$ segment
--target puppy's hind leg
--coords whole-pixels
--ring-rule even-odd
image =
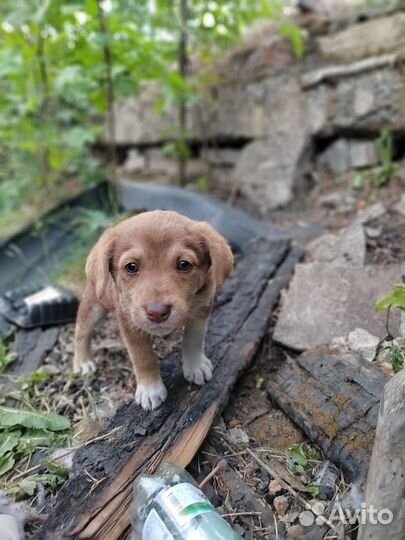
[[[75,332],[75,349],[73,363],[73,372],[85,374],[95,371],[96,367],[92,359],[90,346],[91,336],[94,329],[98,323],[102,320],[106,313],[106,309],[89,297],[85,292],[82,302],[80,304],[77,317]]]
[[[199,318],[192,321],[186,326],[183,341],[182,351],[183,373],[186,380],[201,386],[212,378],[213,367],[211,362],[206,356],[204,352],[204,342],[206,326],[206,319]]]

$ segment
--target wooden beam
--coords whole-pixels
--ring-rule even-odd
[[[382,371],[360,358],[350,356],[338,357],[330,353],[326,347],[302,355],[295,359],[287,358],[284,364],[277,370],[267,388],[270,396],[285,413],[302,429],[309,439],[320,447],[328,459],[341,466],[350,480],[359,479],[365,480],[376,428],[379,403],[387,378]]]

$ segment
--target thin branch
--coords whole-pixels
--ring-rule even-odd
[[[109,33],[103,8],[101,4],[101,0],[96,0],[100,33],[103,37],[103,55],[105,74],[105,95],[107,110],[107,124],[109,144],[109,156],[112,167],[112,178],[113,190],[111,190],[111,200],[114,211],[118,211],[118,184],[117,169],[118,161],[117,159],[116,122],[114,106],[115,99],[112,66],[113,66],[112,53],[109,41]]]
[[[180,28],[178,60],[178,66],[179,72],[182,78],[185,79],[187,74],[188,61],[187,48],[188,37],[186,28],[187,30],[188,11],[187,0],[180,0],[180,19],[181,23]],[[184,143],[184,135],[187,124],[187,112],[186,101],[183,95],[180,98],[178,114],[179,116],[178,120],[179,124],[179,137],[181,142]],[[179,155],[178,160],[178,167],[179,185],[184,186],[186,179],[186,161],[183,155]]]

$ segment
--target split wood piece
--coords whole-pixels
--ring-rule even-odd
[[[230,499],[235,514],[240,514],[242,519],[249,519],[248,517],[243,518],[242,514],[245,513],[247,517],[250,511],[256,521],[260,523],[261,528],[266,529],[270,535],[274,532],[275,517],[271,508],[264,499],[255,493],[243,480],[228,463],[222,468],[215,475],[224,488],[224,492]],[[215,447],[210,444],[204,447],[208,453],[200,455],[210,463],[213,468],[216,464],[221,459],[221,455],[217,453]],[[215,438],[209,441],[214,444]]]
[[[122,426],[113,439],[100,441],[78,452],[75,458],[73,475],[59,494],[56,506],[35,538],[39,540],[64,538],[68,537],[116,540],[127,538],[130,521],[129,510],[132,498],[132,485],[135,478],[144,471],[153,472],[162,461],[170,461],[181,466],[188,465],[204,440],[215,418],[227,402],[232,389],[240,375],[250,364],[268,327],[271,315],[278,302],[280,291],[288,285],[294,268],[303,255],[300,249],[290,249],[289,243],[283,240],[272,242],[267,239],[261,239],[252,245],[241,260],[219,296],[208,327],[206,349],[215,367],[212,380],[201,388],[190,387],[182,377],[179,353],[173,353],[162,361],[162,375],[168,389],[169,399],[154,412],[144,412],[132,401],[122,406],[106,427],[105,431]]]
[[[405,390],[405,373],[403,369],[387,383],[380,405],[375,441],[368,474],[366,492],[366,509],[375,511],[360,527],[358,540],[403,540],[405,536]],[[392,522],[383,522],[391,517],[385,511],[381,514],[382,520],[377,519],[376,511],[387,510],[391,512],[393,517]]]
[[[365,481],[377,420],[379,403],[387,378],[379,369],[359,358],[348,356],[341,357],[335,356],[327,350],[318,349],[302,355],[296,359],[287,358],[284,364],[277,370],[267,388],[269,395],[285,413],[301,428],[311,441],[318,445],[329,460],[340,465],[350,480]]]
[[[20,377],[26,377],[31,373],[37,370],[42,364],[46,356],[53,348],[58,338],[60,328],[54,327],[44,329],[38,328],[27,330],[22,328],[16,333],[15,340],[10,350],[17,355],[17,359],[8,367],[6,374],[0,377],[0,384],[1,392],[7,393],[13,390],[17,386],[11,378]]]

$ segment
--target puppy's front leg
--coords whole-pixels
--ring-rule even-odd
[[[86,374],[95,371],[96,367],[92,359],[90,345],[91,335],[95,327],[102,319],[106,315],[106,310],[99,304],[85,291],[82,301],[80,304],[75,329],[75,347],[73,363],[73,369],[75,373],[81,373]]]
[[[204,342],[206,326],[206,319],[198,318],[190,322],[186,327],[183,340],[182,352],[183,370],[185,379],[190,382],[201,385],[212,378],[212,373],[213,367],[211,362],[206,356],[204,352]]]
[[[128,350],[130,358],[132,362],[137,384],[135,396],[136,403],[142,406],[143,409],[148,410],[156,409],[167,398],[167,392],[160,375],[159,361],[153,351],[151,335],[129,326],[125,321],[121,320],[120,324],[122,336]]]

